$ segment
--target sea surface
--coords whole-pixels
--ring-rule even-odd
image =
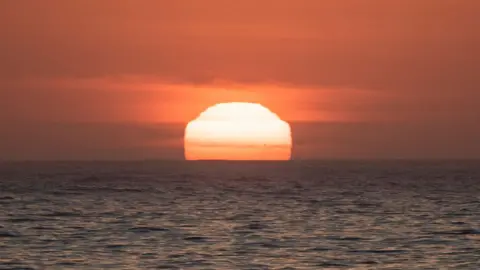
[[[362,161],[223,162],[181,162],[150,161],[146,162],[34,162],[0,163],[0,269],[480,269],[480,162],[472,161]]]

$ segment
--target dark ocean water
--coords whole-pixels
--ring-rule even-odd
[[[480,162],[323,162],[199,162],[73,163],[5,163],[0,165],[0,269],[297,269],[480,269]]]

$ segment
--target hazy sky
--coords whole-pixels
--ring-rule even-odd
[[[293,125],[294,158],[480,158],[480,30],[480,2],[473,0],[367,0],[363,1],[333,0],[250,0],[236,1],[214,0],[100,0],[96,1],[32,0],[2,0],[0,7],[0,159],[113,159],[182,158],[182,138],[184,125],[205,108],[218,102],[233,101],[261,102]]]

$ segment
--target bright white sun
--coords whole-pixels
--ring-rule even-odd
[[[292,141],[291,134],[291,130],[289,124],[282,120],[275,114],[266,108],[259,104],[234,102],[217,104],[207,109],[187,125],[184,138],[185,158],[188,160],[289,160],[291,156]]]

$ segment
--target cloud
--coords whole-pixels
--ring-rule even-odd
[[[294,159],[371,159],[394,158],[402,159],[435,158],[447,158],[451,159],[478,158],[480,154],[480,148],[477,142],[480,134],[474,120],[467,125],[452,122],[423,124],[407,123],[344,123],[295,122],[291,123],[293,138],[293,150],[292,154]],[[156,159],[184,159],[183,146],[184,125],[180,124],[74,123],[65,124],[31,123],[19,123],[13,128],[0,130],[0,160],[133,160]]]
[[[234,4],[221,1],[191,1],[174,3],[170,1],[145,1],[140,3],[129,1],[108,5],[109,1],[86,4],[70,3],[50,0],[39,3],[28,1],[3,3],[2,14],[0,55],[3,60],[0,69],[4,77],[27,76],[62,77],[96,77],[130,75],[154,76],[168,83],[209,84],[218,79],[245,84],[272,83],[298,86],[406,91],[448,91],[468,89],[480,83],[475,71],[479,69],[480,59],[476,49],[480,44],[480,35],[475,27],[477,18],[474,12],[480,5],[475,0],[451,1],[391,1],[387,3],[374,0],[348,4],[335,1],[304,0],[294,4],[289,1],[244,1]]]
[[[418,159],[474,159],[480,157],[480,149],[477,139],[480,135],[480,130],[476,127],[474,120],[470,120],[469,124],[451,122],[443,123],[334,123],[292,123],[293,145],[293,159],[300,159]]]
[[[165,124],[157,125],[151,124],[85,123],[16,123],[16,126],[9,129],[2,129],[0,133],[2,140],[0,144],[0,159],[21,160],[86,160],[105,159],[114,160],[157,159],[183,159],[183,125],[175,124]]]

